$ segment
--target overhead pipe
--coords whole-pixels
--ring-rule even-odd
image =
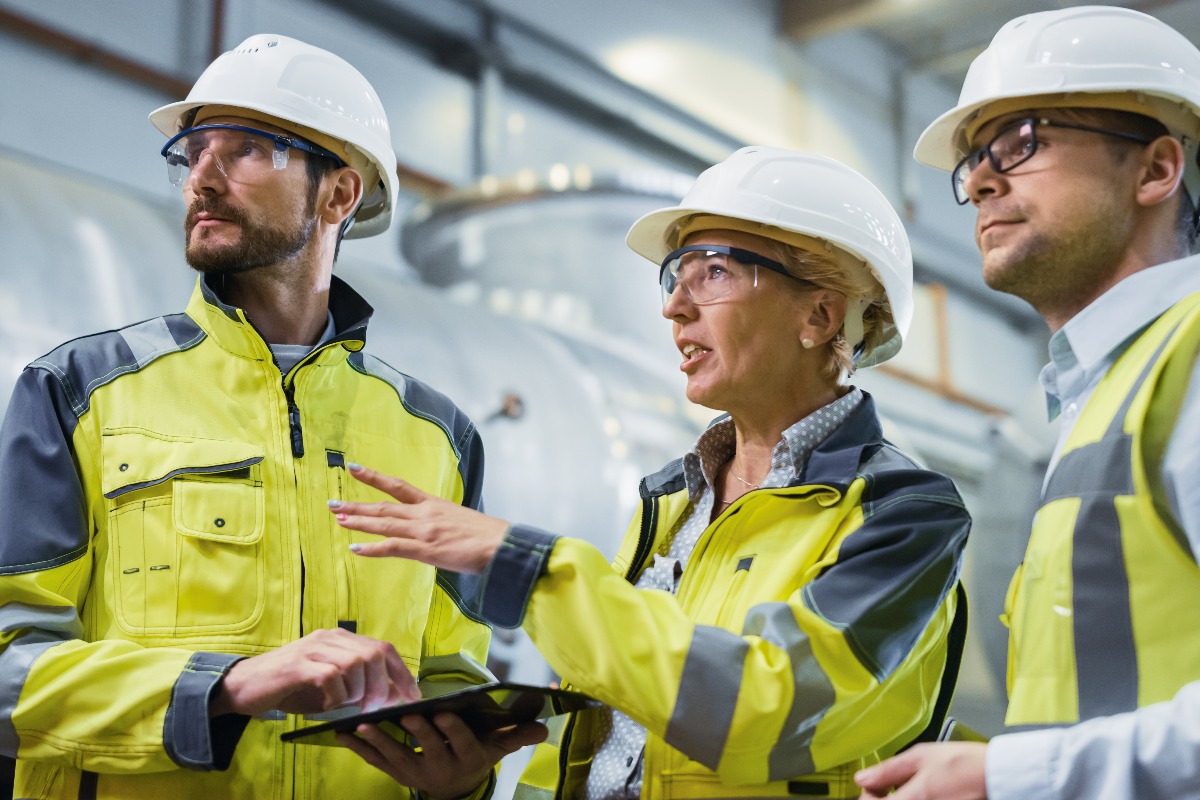
[[[0,8],[0,29],[28,42],[63,54],[82,63],[91,65],[155,90],[171,98],[185,97],[191,91],[192,81],[173,76],[158,69],[135,61],[112,51],[8,10]],[[401,187],[422,197],[435,197],[453,188],[453,184],[428,173],[403,164],[397,164],[397,175]],[[224,52],[223,41],[225,0],[213,0],[213,16],[210,45],[213,60]]]
[[[36,45],[62,53],[76,60],[124,77],[173,97],[185,96],[191,87],[191,82],[176,77],[45,25],[22,15],[0,8],[0,28]]]

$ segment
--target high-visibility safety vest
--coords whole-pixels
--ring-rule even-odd
[[[1200,292],[1183,299],[1151,324],[1116,361],[1086,404],[1047,483],[1033,526],[1024,561],[1011,582],[1006,603],[1005,623],[1009,625],[1008,726],[1060,725],[1122,712],[1171,698],[1181,686],[1200,677],[1200,629],[1193,623],[1200,604],[1200,570],[1186,538],[1164,503],[1159,471],[1164,452],[1186,393],[1200,346]]]

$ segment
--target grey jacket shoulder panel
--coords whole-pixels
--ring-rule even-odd
[[[482,498],[483,452],[482,442],[474,423],[452,400],[432,387],[397,370],[382,360],[363,351],[349,355],[348,363],[360,373],[383,381],[393,387],[406,411],[438,426],[446,435],[459,461],[459,470],[464,483],[464,505],[480,509]]]
[[[204,339],[206,333],[190,318],[183,313],[146,320],[117,330],[98,333],[72,340],[30,363],[26,369],[44,369],[58,381],[69,404],[77,417],[86,413],[92,393],[98,388],[125,374],[139,370],[163,356],[191,348]]]

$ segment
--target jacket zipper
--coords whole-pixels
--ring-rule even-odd
[[[284,389],[288,407],[288,415],[292,453],[295,458],[300,458],[304,456],[304,447],[300,411],[295,401],[295,385],[293,381],[290,385],[285,383]]]
[[[554,800],[565,800],[564,794],[567,776],[567,771],[569,763],[569,749],[578,712],[574,712],[569,715],[560,743],[559,760],[559,778],[555,793]]]
[[[657,517],[658,507],[655,497],[645,497],[642,502],[641,524],[638,544],[625,576],[626,580],[632,583],[648,556],[653,543],[653,531]]]

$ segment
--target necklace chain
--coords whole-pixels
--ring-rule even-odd
[[[759,488],[760,484],[754,484],[742,478],[733,471],[731,461],[728,468],[728,474],[747,487],[748,487],[747,491]],[[728,500],[721,498],[718,499],[718,505],[725,506],[732,504],[738,498],[737,497]]]
[[[729,466],[728,473],[738,481],[751,489],[755,489],[759,488],[760,484],[754,484],[742,478],[733,471],[732,466],[732,460]]]

